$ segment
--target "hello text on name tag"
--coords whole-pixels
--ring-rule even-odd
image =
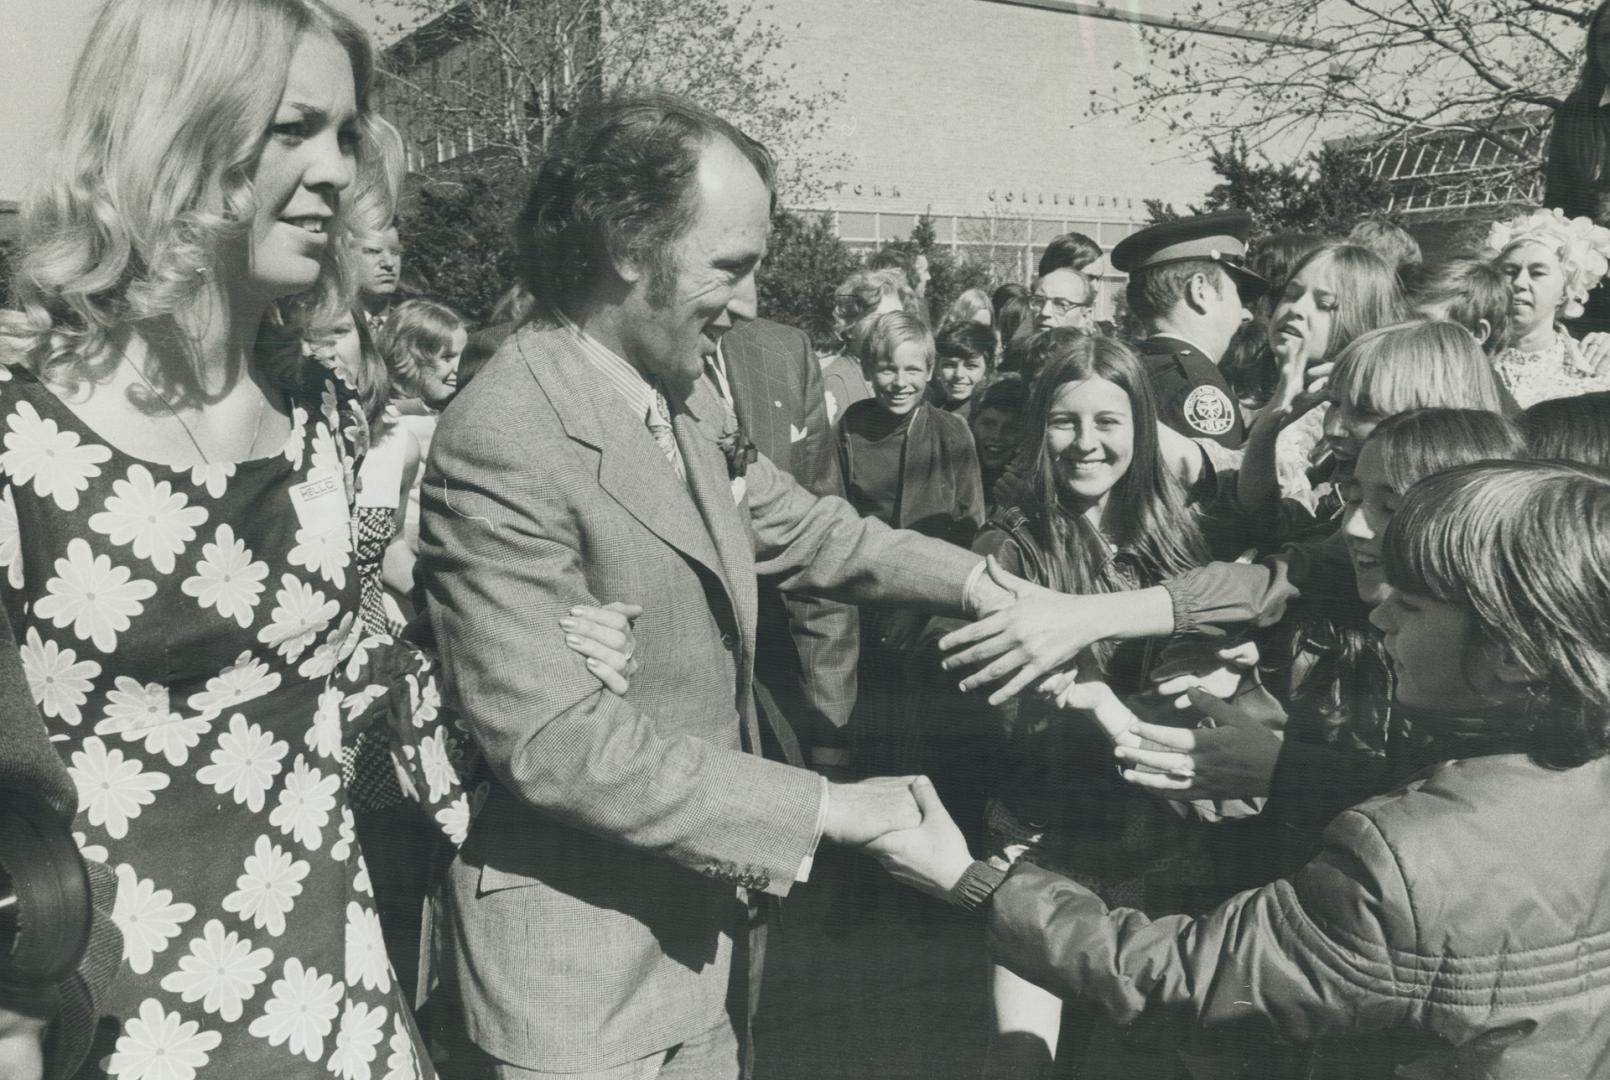
[[[290,497],[301,527],[315,534],[349,526],[349,515],[345,488],[341,475],[331,470],[324,470],[310,475],[307,481],[290,487]]]

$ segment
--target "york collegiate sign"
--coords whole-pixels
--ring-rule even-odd
[[[1072,208],[1114,208],[1133,209],[1135,205],[1134,197],[1099,194],[1078,194],[1055,192],[1031,192],[1023,190],[1004,190],[991,189],[985,197],[992,203],[1025,206],[1064,206]]]
[[[990,189],[985,197],[992,206],[1024,208],[1031,207],[1065,207],[1071,209],[1136,209],[1136,199],[1131,196],[1034,191],[1014,189]],[[847,181],[838,181],[831,185],[836,194],[865,198],[890,199],[902,199],[902,192],[898,183],[854,183]]]

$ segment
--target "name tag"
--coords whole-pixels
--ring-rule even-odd
[[[341,475],[327,470],[311,475],[307,481],[293,486],[290,490],[291,501],[301,527],[315,533],[321,533],[348,526],[349,512],[344,484]]]

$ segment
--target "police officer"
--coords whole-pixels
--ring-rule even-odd
[[[1244,211],[1229,211],[1155,224],[1124,239],[1112,250],[1111,265],[1129,275],[1126,293],[1129,307],[1145,329],[1136,347],[1149,378],[1161,421],[1188,437],[1212,439],[1229,448],[1240,448],[1247,431],[1236,400],[1218,365],[1238,328],[1251,317],[1248,307],[1267,289],[1267,283],[1244,264],[1252,218]]]

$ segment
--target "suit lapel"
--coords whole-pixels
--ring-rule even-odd
[[[724,581],[738,617],[747,656],[753,656],[753,639],[756,620],[756,588],[753,542],[745,519],[746,509],[735,504],[725,456],[718,443],[725,408],[707,379],[699,380],[689,398],[673,409],[673,426],[684,461],[693,498],[721,563],[720,578]]]
[[[550,400],[568,437],[599,452],[599,485],[648,530],[721,578],[722,560],[694,502],[643,422],[634,422],[623,399],[577,347],[569,332],[559,327],[524,331],[515,339],[531,373]]]
[[[768,352],[756,338],[759,329],[750,331],[746,329],[732,344],[731,351],[727,351],[726,340],[723,345],[727,377],[733,391],[735,410],[748,435],[761,451],[785,468],[789,464],[787,443],[779,445],[776,435],[775,397]]]

